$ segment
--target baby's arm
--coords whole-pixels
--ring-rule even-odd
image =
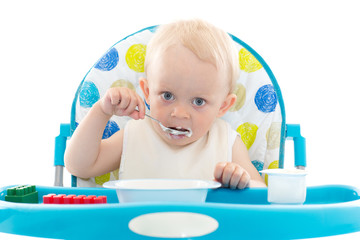
[[[257,170],[251,162],[245,145],[242,141],[240,137],[236,137],[232,152],[232,162],[221,162],[216,165],[214,175],[215,179],[223,184],[224,187],[228,187],[234,189],[236,188],[241,189],[248,187],[267,187]]]
[[[76,176],[84,178],[98,176],[114,170],[119,167],[122,150],[123,134],[123,130],[119,131],[106,140],[102,140],[103,132],[107,123],[112,115],[125,116],[129,116],[135,119],[143,119],[145,112],[145,105],[140,96],[133,91],[127,88],[110,88],[103,98],[93,105],[89,112],[79,125],[70,140],[65,153],[65,165],[69,172]],[[139,111],[135,110],[137,106]]]

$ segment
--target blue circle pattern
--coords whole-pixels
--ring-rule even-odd
[[[261,87],[260,87],[255,96],[255,103],[258,109],[263,112],[266,113],[274,112],[277,104],[277,97],[276,93],[272,84],[268,84]]]
[[[106,139],[110,137],[115,133],[120,130],[120,129],[116,122],[111,120],[109,120],[104,130],[103,134],[102,139]]]
[[[89,81],[85,81],[82,86],[80,92],[79,100],[80,102],[80,106],[88,108],[92,107],[94,103],[95,103],[100,99],[100,95],[98,90],[94,83]]]
[[[109,71],[115,68],[117,65],[119,61],[119,56],[118,51],[114,48],[112,48],[99,60],[95,66],[95,68],[104,71]]]
[[[259,171],[263,170],[264,164],[263,162],[257,160],[253,160],[252,163],[257,170]]]
[[[273,86],[270,84],[261,87],[257,92],[254,100],[256,105],[259,110],[265,113],[269,113],[275,111],[277,103],[277,96]],[[82,86],[79,98],[80,106],[85,107],[90,107],[100,99],[100,95],[97,88],[93,82],[85,81]],[[94,68],[98,69],[102,71],[110,71],[116,67],[119,61],[119,56],[118,51],[114,48],[112,48],[97,62]],[[109,120],[104,130],[102,138],[106,139],[110,137],[115,133],[120,130],[119,126],[117,125],[115,121]],[[263,170],[264,164],[263,162],[257,160],[253,160],[252,163],[257,170],[259,171]],[[152,32],[156,32],[157,27],[152,28],[148,28]],[[150,107],[145,100],[146,107],[150,110]],[[79,123],[75,122],[75,127],[77,127]]]

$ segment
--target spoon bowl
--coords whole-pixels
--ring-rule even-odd
[[[165,126],[158,120],[147,114],[144,115],[146,116],[153,120],[154,121],[156,121],[160,126],[164,132],[175,135],[187,135],[185,136],[190,137],[192,135],[192,131],[190,130],[182,131],[171,128],[169,128]]]

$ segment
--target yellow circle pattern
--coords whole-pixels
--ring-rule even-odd
[[[237,97],[235,104],[231,107],[229,111],[234,112],[235,112],[241,109],[243,106],[245,102],[246,98],[246,90],[243,84],[239,83],[237,85],[236,83],[235,91],[233,92]]]
[[[146,45],[142,44],[134,44],[128,49],[125,57],[126,61],[127,64],[129,68],[137,72],[144,72],[144,65],[146,53]]]
[[[134,86],[131,82],[126,80],[120,79],[121,80],[114,81],[111,86],[111,88],[118,87],[126,87],[130,89],[135,91],[135,87]]]
[[[266,134],[267,144],[267,148],[270,149],[275,149],[280,147],[280,143],[281,127],[281,123],[277,122],[273,122],[270,127],[267,131]]]
[[[258,127],[258,126],[252,123],[247,122],[245,123],[244,123],[237,128],[237,132],[241,135],[242,142],[243,141],[249,151],[250,148],[253,144],[256,138]]]
[[[143,73],[147,46],[144,44],[132,44],[126,52],[125,57],[127,66],[134,71],[139,73]],[[249,73],[255,72],[263,67],[259,61],[246,49],[243,48],[238,52],[239,56],[239,66],[242,71]],[[237,127],[237,132],[241,135],[241,139],[249,150],[256,140],[258,129],[259,127],[255,124],[247,122]],[[280,139],[281,123],[273,123],[266,132],[267,146],[268,149],[275,149],[279,147],[280,143]],[[247,95],[245,86],[239,82],[235,88],[234,94],[237,96],[237,100],[230,110],[232,112],[238,111],[244,106]],[[119,169],[114,171],[94,178],[96,184],[102,185],[106,182],[110,181],[111,178],[119,179]],[[133,90],[137,90],[131,82],[123,79],[119,79],[111,84],[111,87],[127,87]],[[277,160],[272,162],[268,167],[268,169],[279,168],[279,161]],[[264,178],[265,178],[266,185],[268,182],[267,173]]]
[[[279,162],[280,161],[276,160],[272,162],[271,162],[269,166],[268,165],[268,169],[278,169],[279,167]],[[268,174],[265,174],[265,182],[267,186],[268,184]]]
[[[110,181],[110,173],[108,173],[103,175],[95,177],[95,183],[102,186],[104,183]]]
[[[116,170],[112,172],[112,173],[115,179],[115,180],[119,180],[119,169]]]
[[[247,50],[244,48],[242,48],[239,52],[239,59],[240,69],[244,71],[249,73],[254,72],[262,68],[262,66],[258,60]]]

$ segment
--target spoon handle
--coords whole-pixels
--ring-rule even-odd
[[[145,117],[146,116],[155,121],[159,123],[160,124],[162,123],[160,121],[145,113]],[[138,108],[137,110],[136,108],[135,110],[139,112]]]
[[[155,121],[159,123],[160,123],[160,121],[154,118],[147,114],[144,115]]]

